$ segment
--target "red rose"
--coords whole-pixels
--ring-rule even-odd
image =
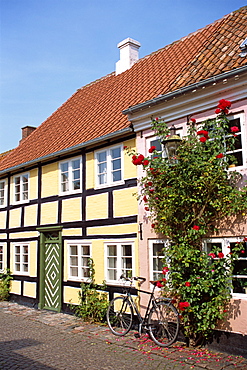
[[[211,253],[208,254],[209,257],[210,255],[213,259],[217,257],[216,256],[215,254],[211,252]]]
[[[152,189],[149,189],[150,193],[153,193],[154,191],[153,187]]]
[[[205,143],[207,139],[205,138],[207,137],[201,137],[199,140],[203,143]]]
[[[148,186],[152,186],[153,184],[150,180],[147,184]]]
[[[145,202],[149,201],[148,200],[146,195],[144,195],[143,200]]]
[[[147,159],[143,161],[143,165],[146,166],[149,164],[149,159],[148,161]]]
[[[147,211],[149,211],[149,207],[147,207],[143,208]]]
[[[162,282],[165,283],[167,282],[167,279],[163,278],[162,277]]]
[[[158,281],[157,280],[156,285],[158,288],[162,288],[163,286],[162,282]]]
[[[192,286],[191,285],[191,283],[189,282],[185,282],[185,286],[188,287]]]
[[[231,132],[234,133],[239,132],[239,128],[236,126],[234,126],[230,128]]]
[[[156,146],[151,146],[148,151],[150,152],[148,153],[152,153],[156,148]]]
[[[169,268],[166,266],[165,266],[162,271],[163,274],[167,274],[165,273],[169,272]]]
[[[221,154],[216,155],[216,159],[217,157],[219,159],[224,157],[223,153],[219,153]]]
[[[221,109],[219,108],[218,107],[215,111],[216,115],[217,114],[221,113]]]
[[[191,118],[190,120],[192,123],[196,123],[196,119],[195,118]]]
[[[218,255],[219,258],[224,258],[224,254],[221,252],[219,252]]]
[[[243,241],[247,242],[247,237],[244,237]]]
[[[181,311],[182,311],[186,310],[184,309],[190,306],[189,302],[179,302],[178,307]]]
[[[152,226],[150,227],[155,228],[155,224],[154,223],[150,225]]]
[[[194,225],[192,229],[194,230],[198,230],[197,231],[201,228],[199,226],[195,225]]]

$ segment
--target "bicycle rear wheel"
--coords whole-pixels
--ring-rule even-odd
[[[130,330],[132,326],[133,320],[133,311],[132,306],[130,302],[127,297],[123,297],[121,296],[113,299],[109,304],[106,316],[108,325],[111,331],[114,335],[123,336],[127,334]]]
[[[177,311],[175,307],[169,302],[164,301],[160,301],[155,304],[152,308],[149,314],[148,319],[148,324],[150,335],[153,341],[158,345],[164,347],[171,345],[176,340],[179,330],[179,316]]]

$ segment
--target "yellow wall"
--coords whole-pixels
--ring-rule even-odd
[[[10,210],[10,228],[20,227],[21,217],[21,208],[18,208]]]
[[[89,152],[91,153],[86,154],[86,189],[94,188],[95,186],[95,180],[94,176],[95,172],[94,161],[94,152]]]
[[[23,290],[23,295],[29,297],[36,298],[36,283],[34,282],[26,282],[25,280]]]
[[[6,227],[6,217],[7,213],[6,211],[2,211],[1,213],[0,211],[0,227],[1,229],[5,229]]]
[[[138,231],[138,225],[136,224],[120,224],[116,225],[107,226],[97,227],[89,227],[87,230],[87,235],[109,235],[107,234],[115,235],[131,233],[137,233]]]
[[[89,196],[86,199],[86,220],[99,219],[103,219],[108,218],[108,196],[107,192],[102,194]]]
[[[57,195],[59,193],[58,176],[59,178],[58,169],[58,162],[56,162],[42,167],[42,198],[44,197],[48,197],[53,195]]]
[[[29,172],[29,199],[37,199],[38,195],[38,169],[34,169]]]
[[[105,271],[104,264],[105,266],[104,255],[104,241],[102,240],[93,240],[92,243],[92,258],[94,262],[95,266],[95,279],[97,284],[102,284],[102,283],[105,278],[105,274],[104,276]]]
[[[137,176],[137,168],[132,162],[132,157],[128,155],[126,151],[124,151],[124,177],[125,179],[132,178],[136,178]],[[126,146],[131,149],[134,150],[136,149],[135,142],[135,138],[132,139],[127,141],[122,142],[124,146]]]
[[[15,294],[16,294],[20,295],[21,293],[21,283],[20,281],[12,280],[11,281],[11,288],[10,293]]]
[[[43,203],[41,206],[41,224],[52,224],[57,223],[58,213],[58,202],[50,202],[46,203]]]
[[[82,219],[81,212],[81,198],[77,197],[79,198],[72,198],[64,200],[63,199],[62,206],[62,222],[79,221]]]
[[[78,304],[80,303],[79,298],[79,294],[80,288],[77,288],[65,286],[64,289],[64,302],[67,303]]]
[[[33,226],[37,225],[37,209],[38,209],[37,205],[31,205],[26,207],[25,206],[25,211],[24,226]]]
[[[114,217],[120,217],[133,215],[137,215],[138,213],[138,202],[135,196],[133,194],[138,190],[134,187],[130,188],[128,188],[114,191],[113,194],[113,205]]]

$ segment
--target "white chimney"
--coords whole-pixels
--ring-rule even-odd
[[[132,67],[135,62],[139,59],[139,49],[141,45],[139,42],[134,40],[130,38],[126,38],[126,39],[119,43],[117,46],[120,50],[120,59],[116,64],[116,75],[117,75],[123,72]]]

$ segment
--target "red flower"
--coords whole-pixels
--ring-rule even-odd
[[[201,228],[199,226],[195,225],[194,225],[192,229],[194,230],[198,230],[197,231]]]
[[[143,161],[143,165],[146,166],[149,164],[149,159],[148,161],[147,159]]]
[[[241,250],[241,253],[244,254],[245,252],[245,250]]]
[[[148,151],[150,152],[148,153],[152,153],[156,148],[156,146],[151,146]]]
[[[216,159],[217,157],[219,159],[224,157],[223,153],[219,153],[221,154],[216,155]]]
[[[153,184],[150,180],[147,184],[148,186],[152,186]]]
[[[148,200],[146,195],[144,195],[143,200],[145,202],[149,201]]]
[[[143,208],[147,211],[149,211],[149,207],[147,207]]]
[[[190,120],[192,123],[196,123],[196,119],[195,118],[191,118]]]
[[[230,129],[232,133],[234,133],[239,132],[239,128],[236,126],[232,126]]]
[[[165,275],[168,271],[169,273],[169,268],[166,266],[165,266],[162,271],[162,273]]]
[[[219,258],[224,258],[224,254],[221,252],[219,252],[218,255]]]
[[[156,284],[156,285],[158,288],[162,288],[163,286],[162,282],[161,281],[157,281]]]
[[[215,254],[211,252],[211,253],[208,254],[209,257],[210,255],[213,259],[217,257],[216,256]]]
[[[203,143],[205,143],[207,139],[205,138],[207,137],[201,137],[199,140]]]
[[[155,228],[155,224],[154,223],[150,225],[152,226],[150,227]]]
[[[167,282],[167,279],[163,278],[162,277],[162,282],[165,283]]]
[[[157,121],[160,119],[157,117],[154,119]]]
[[[216,115],[217,114],[221,113],[221,109],[219,108],[218,107],[215,111]]]
[[[152,188],[148,190],[151,192],[149,193],[153,193],[154,191],[154,189]]]
[[[191,283],[189,282],[185,282],[185,286],[188,287],[192,286],[191,285]]]
[[[182,311],[186,310],[184,309],[190,306],[189,302],[179,302],[178,307],[181,311]]]
[[[244,237],[243,241],[246,242],[247,242],[247,237]]]

